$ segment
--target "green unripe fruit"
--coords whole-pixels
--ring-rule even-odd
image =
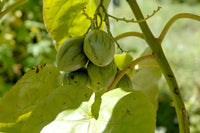
[[[79,70],[72,72],[66,72],[63,78],[63,86],[70,85],[84,86],[88,86],[90,81],[89,78],[88,73],[87,75],[87,70],[85,69],[79,69]]]
[[[84,45],[83,48],[86,55],[92,63],[98,66],[100,66],[102,67],[107,65],[113,60],[115,52],[115,46],[114,41],[111,36],[107,33],[103,31],[99,30],[93,30],[87,35],[84,41]]]
[[[133,59],[131,55],[126,53],[122,54],[116,54],[114,55],[114,59],[116,64],[119,69],[120,70],[124,69]]]
[[[58,69],[62,71],[67,71],[69,72],[77,70],[83,67],[87,62],[87,60],[88,60],[83,51],[83,47],[84,39],[83,37],[74,37],[76,38],[71,38],[64,42],[60,48],[57,54],[56,60]]]
[[[111,84],[115,77],[117,71],[117,67],[114,61],[111,62],[111,63],[104,67],[101,67],[97,66],[90,62],[88,65],[87,69],[90,80],[91,81],[90,84],[89,88],[96,92],[100,91],[100,90],[108,88],[110,84]]]
[[[125,74],[120,80],[116,86],[116,88],[121,88],[125,89],[129,88],[133,88],[133,85],[131,80],[127,74]]]

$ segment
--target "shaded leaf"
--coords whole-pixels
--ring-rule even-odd
[[[93,99],[92,100],[93,96],[90,100],[92,102],[93,102],[91,106],[91,112],[92,118],[93,116],[96,120],[99,116],[99,112],[102,101],[102,100],[101,96],[107,91],[104,89],[103,90],[99,92],[95,92],[94,99],[94,101],[92,101]]]
[[[133,87],[134,89],[143,91],[149,98],[155,107],[156,110],[158,106],[158,102],[157,100],[159,92],[158,88],[158,84],[161,77],[161,71],[159,67],[155,65],[157,64],[155,60],[153,59],[149,59],[142,61],[139,65],[139,69],[136,69],[131,78],[133,83]],[[151,50],[149,49],[150,48],[146,49],[142,55],[142,56],[151,54]]]
[[[57,77],[58,77],[60,73],[59,72],[55,66],[51,65],[47,64],[49,65],[38,65],[27,72],[10,90],[4,95],[0,101],[0,123],[11,123],[16,121],[19,117],[20,116],[29,112],[33,110],[37,104],[38,104],[46,98],[54,89],[58,87]]]
[[[16,122],[10,123],[0,123],[0,131],[7,133],[21,133],[21,128],[23,124],[24,120],[25,122],[30,115],[32,113],[30,112],[28,113],[27,113],[19,117],[19,118]]]
[[[92,93],[93,92],[86,87],[72,86],[63,86],[65,87],[60,87],[55,90],[45,101],[40,104],[35,108],[30,116],[27,121],[25,121],[24,125],[23,125],[21,133],[37,133],[45,126],[54,120],[59,113],[64,110],[71,110],[75,109],[79,107],[83,101],[88,101]]]
[[[154,133],[155,129],[156,119],[156,112],[153,106],[149,100],[144,94],[143,92],[139,91],[132,91],[134,92],[128,94],[123,97],[113,106],[113,100],[112,102],[110,101],[110,104],[107,104],[102,107],[101,106],[100,114],[104,114],[104,117],[100,117],[99,120],[101,122],[107,119],[108,119],[107,114],[107,112],[112,113],[110,118],[103,133],[150,133]],[[106,100],[103,96],[102,99],[107,101],[112,99],[111,97],[116,96],[116,92],[118,91],[121,93],[125,93],[120,91],[122,90],[115,90],[115,92],[112,92],[106,96]]]

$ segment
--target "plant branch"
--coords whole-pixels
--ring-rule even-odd
[[[162,31],[159,37],[158,38],[159,42],[161,43],[166,35],[169,29],[176,20],[183,18],[187,18],[195,20],[200,21],[200,16],[189,13],[179,13],[181,14],[177,14],[170,19],[165,26]]]
[[[111,15],[107,13],[108,17],[110,17],[116,20],[117,21],[123,21],[129,23],[129,22],[136,23],[142,22],[145,21],[150,18],[158,12],[161,8],[159,5],[156,11],[155,9],[151,15],[147,15],[147,17],[143,19],[139,20],[136,20],[132,19],[128,20],[125,18],[119,18]]]
[[[130,63],[122,70],[121,70],[114,80],[111,84],[107,90],[108,91],[112,90],[117,84],[120,80],[126,73],[126,72],[135,66],[140,62],[147,59],[154,58],[154,55],[146,55],[148,56],[143,56],[136,59]]]
[[[104,19],[107,29],[108,33],[114,40],[117,45],[117,47],[121,50],[119,51],[124,52],[124,50],[120,47],[119,43],[115,40],[110,30],[110,23],[109,18],[107,12],[107,11],[103,5],[102,8],[105,14],[105,21]]]
[[[136,32],[127,32],[123,33],[119,35],[114,38],[115,40],[119,40],[126,37],[133,36],[138,37],[142,39],[144,39],[144,35],[142,33]]]
[[[29,0],[21,0],[17,2],[12,5],[11,5],[4,10],[0,13],[0,19],[9,12],[16,8],[17,7],[28,1]]]
[[[168,62],[164,54],[163,50],[159,41],[155,38],[150,29],[146,21],[139,23],[139,25],[144,35],[144,37],[147,43],[151,49],[159,66],[168,84],[171,94],[175,107],[176,113],[178,118],[179,126],[179,132],[182,133],[190,133],[189,125],[186,111],[184,103],[181,95],[180,90],[173,72],[170,67]],[[130,7],[137,20],[143,19],[144,18],[142,13],[138,5],[136,0],[126,0]]]

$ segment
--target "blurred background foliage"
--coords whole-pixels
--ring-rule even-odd
[[[42,0],[29,0],[28,2],[10,12],[0,20],[0,97],[12,86],[16,83],[19,78],[27,71],[34,66],[38,64],[49,63],[53,63],[55,60],[55,56],[56,52],[52,43],[52,41],[46,30],[43,22],[42,5]],[[16,0],[7,0],[5,3],[4,8],[16,2]]]
[[[28,2],[15,9],[0,20],[0,98],[16,83],[21,76],[35,65],[40,64],[49,63],[54,64],[56,52],[52,41],[46,29],[43,21],[42,6],[42,0],[29,0]],[[176,76],[181,89],[188,113],[191,126],[191,133],[200,133],[200,68],[199,70],[200,62],[200,22],[186,19],[177,20],[172,26],[162,44],[167,57],[172,68]],[[158,36],[164,26],[171,17],[177,13],[186,12],[192,13],[200,15],[200,0],[138,0],[139,5],[140,5],[145,16],[152,13],[158,6],[162,7],[158,13],[148,20],[150,26],[153,33]],[[156,133],[178,133],[178,125],[176,115],[168,88],[163,78],[160,83],[159,105],[157,117],[157,126]],[[130,50],[134,58],[140,55],[147,46],[143,40],[133,37],[129,37],[121,40],[119,42],[122,48],[126,50]],[[134,18],[126,2],[121,0],[113,0],[109,11],[113,14],[118,17]],[[113,31],[114,36],[115,36],[121,33],[131,31],[140,31],[138,25],[133,23],[117,22],[111,19]],[[18,0],[3,0],[4,4],[1,3],[2,10]]]

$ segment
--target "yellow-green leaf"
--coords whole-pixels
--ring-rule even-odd
[[[55,42],[55,43],[57,50],[65,40],[69,39],[70,36],[74,37],[77,36],[81,36],[86,32],[90,25],[90,21],[82,14],[82,8],[86,6],[86,13],[91,17],[93,17],[96,7],[96,6],[93,0],[44,0],[44,4],[43,11],[45,24],[47,29],[50,33],[52,38]]]

